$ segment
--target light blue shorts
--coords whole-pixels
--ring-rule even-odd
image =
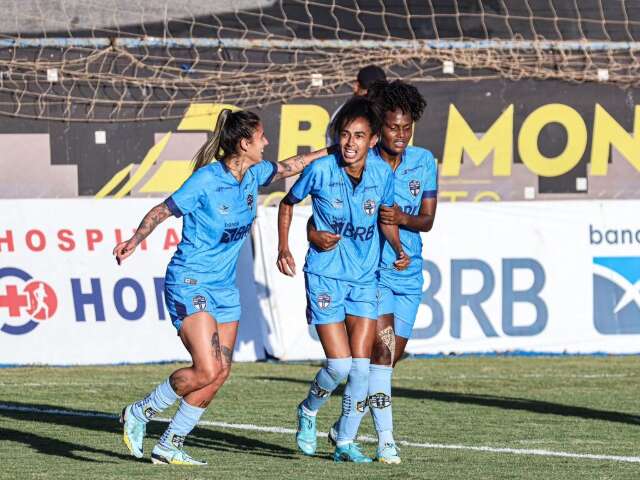
[[[364,285],[356,285],[348,282],[320,276],[305,272],[305,282],[307,302],[306,316],[309,324],[330,324],[344,321],[347,314],[377,320],[377,281]]]
[[[417,313],[422,297],[422,293],[414,293],[404,294],[395,292],[390,288],[383,285],[378,285],[378,315],[390,314],[394,314],[394,330],[396,335],[407,339],[411,338],[411,336]]]
[[[194,284],[185,284],[165,283],[165,301],[173,326],[179,331],[183,321],[188,316],[200,312],[208,312],[219,323],[228,323],[240,320],[241,310],[239,292],[237,288],[233,287],[221,288],[202,282]]]

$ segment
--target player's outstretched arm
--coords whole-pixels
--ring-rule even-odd
[[[415,231],[427,232],[431,230],[434,223],[437,205],[437,198],[424,198],[421,203],[420,209],[417,215],[404,214],[396,204],[391,207],[381,206],[379,215],[381,224],[394,225],[399,225]]]
[[[134,252],[137,246],[162,222],[172,214],[167,205],[163,202],[150,210],[145,216],[141,222],[133,236],[129,240],[121,242],[114,248],[113,253],[116,258],[117,263],[119,264]]]
[[[312,152],[294,156],[282,161],[277,162],[278,171],[274,177],[274,181],[280,179],[290,177],[301,173],[304,168],[314,161],[333,152],[336,148],[336,146],[333,146],[325,148]]]
[[[291,277],[295,276],[295,261],[289,249],[289,232],[293,214],[294,205],[287,201],[286,197],[280,202],[278,216],[278,235],[279,239],[278,248],[278,255],[277,266],[280,272]]]
[[[404,252],[400,241],[399,230],[397,225],[386,224],[379,221],[380,229],[382,233],[393,249],[395,251],[397,259],[394,263],[395,268],[398,270],[405,270],[409,265],[410,259]]]

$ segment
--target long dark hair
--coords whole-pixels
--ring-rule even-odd
[[[348,124],[357,118],[363,118],[367,120],[374,135],[379,134],[382,125],[381,112],[376,104],[367,98],[359,96],[356,96],[345,103],[334,119],[330,127],[330,131],[333,138],[338,138],[341,129]]]
[[[235,152],[238,144],[243,139],[250,139],[258,126],[261,122],[259,117],[255,113],[248,111],[239,111],[233,112],[229,109],[224,109],[220,113],[217,119],[214,134],[198,151],[194,157],[193,162],[193,172],[215,160],[221,160]]]

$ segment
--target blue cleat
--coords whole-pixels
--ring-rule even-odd
[[[151,459],[153,464],[165,464],[189,466],[206,466],[208,462],[196,460],[189,455],[183,450],[173,445],[169,446],[162,444],[157,444],[152,451]]]
[[[297,409],[297,416],[298,426],[296,436],[296,442],[299,450],[306,455],[314,455],[316,451],[317,446],[316,417],[305,414],[302,408],[302,404],[300,404]]]
[[[376,460],[382,463],[389,464],[401,464],[401,459],[399,455],[399,448],[393,443],[387,443],[381,448],[377,449]]]
[[[366,456],[361,452],[360,447],[357,443],[352,442],[342,446],[337,446],[334,453],[333,458],[335,462],[369,463],[371,463],[372,459]]]
[[[138,420],[131,412],[131,405],[127,405],[122,411],[120,418],[120,422],[123,426],[123,440],[132,455],[137,458],[143,458],[143,443],[146,430],[146,423]]]

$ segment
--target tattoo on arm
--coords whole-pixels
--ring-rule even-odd
[[[214,332],[214,333],[212,337],[212,345],[214,352],[214,354],[217,360],[221,360],[221,351],[218,332]]]
[[[224,362],[228,365],[232,364],[232,359],[233,351],[222,344],[220,348],[221,350],[222,355],[224,358]]]
[[[136,244],[140,244],[159,224],[171,215],[171,212],[164,202],[152,208],[145,216],[141,222],[133,236],[133,238],[136,242]]]
[[[278,179],[289,177],[301,173],[304,168],[310,164],[315,159],[320,157],[320,151],[310,153],[301,155],[297,155],[288,159],[278,162],[278,171],[275,178]]]

